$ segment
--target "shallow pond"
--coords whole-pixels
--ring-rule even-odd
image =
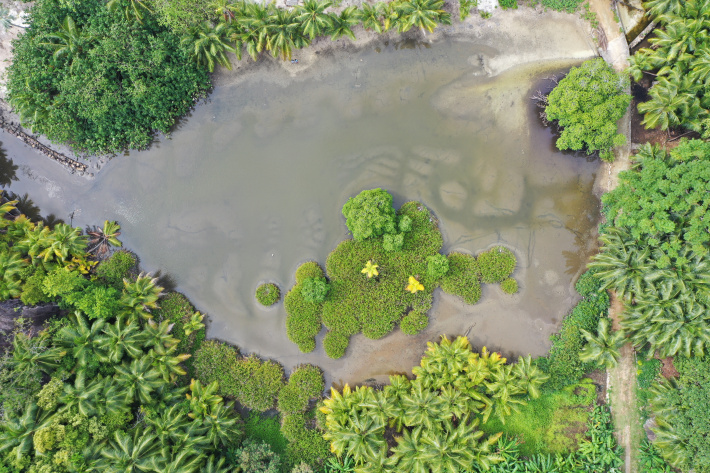
[[[210,98],[181,123],[170,139],[163,139],[150,150],[112,159],[93,180],[72,176],[8,135],[0,135],[3,149],[16,168],[13,181],[7,162],[1,177],[15,193],[28,193],[42,211],[79,225],[100,224],[105,219],[117,219],[122,226],[124,244],[140,255],[144,269],[163,270],[210,320],[209,336],[233,342],[245,351],[276,359],[288,367],[307,362],[321,365],[335,382],[361,382],[416,365],[427,340],[467,333],[474,344],[500,350],[507,354],[542,354],[549,348],[549,338],[578,297],[571,286],[594,246],[599,201],[591,193],[599,163],[554,151],[552,133],[540,125],[529,99],[531,89],[538,79],[569,64],[557,63],[516,68],[491,79],[486,74],[487,47],[448,40],[425,46],[409,43],[383,44],[341,57],[323,58],[319,67],[292,79],[285,69],[271,65],[234,80],[221,80]],[[347,199],[365,188],[384,187],[393,193],[396,204],[419,199],[439,217],[445,240],[445,252],[458,250],[476,253],[498,243],[514,249],[520,262],[514,274],[522,290],[515,296],[504,295],[498,286],[484,286],[482,301],[473,307],[437,291],[428,330],[413,338],[396,331],[377,342],[354,336],[345,358],[337,360],[326,359],[320,341],[314,353],[302,355],[285,335],[283,303],[269,309],[258,306],[253,293],[259,282],[274,281],[286,292],[293,283],[293,273],[301,262],[314,259],[324,265],[328,253],[348,234],[340,209]]]

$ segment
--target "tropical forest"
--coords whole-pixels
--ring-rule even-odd
[[[710,106],[710,0],[0,0],[0,473],[710,473]]]

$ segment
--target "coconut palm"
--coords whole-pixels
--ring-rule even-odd
[[[0,298],[4,300],[17,297],[22,293],[22,281],[19,274],[22,269],[28,265],[27,261],[22,258],[20,254],[7,248],[5,251],[0,252]]]
[[[50,236],[51,230],[41,222],[36,225],[20,225],[15,235],[10,235],[16,238],[13,248],[21,252],[29,255],[33,264],[41,264],[42,260],[39,258],[39,254],[43,252],[50,244]]]
[[[608,318],[600,318],[597,329],[596,335],[584,329],[579,330],[588,342],[580,353],[580,359],[584,362],[594,362],[599,366],[608,369],[612,368],[616,366],[620,357],[619,350],[624,343],[624,334],[622,331],[610,332],[610,322]]]
[[[469,367],[473,356],[469,342],[466,337],[458,337],[452,342],[443,334],[440,343],[427,342],[427,350],[422,358],[418,367],[414,367],[412,371],[426,388],[439,389],[444,386],[450,385],[460,380],[461,376]]]
[[[386,452],[387,446],[384,436],[384,423],[377,417],[358,412],[353,412],[345,425],[335,422],[328,426],[328,430],[323,437],[331,442],[331,451],[340,456],[344,454],[352,457],[357,464],[364,464],[383,456],[383,452]]]
[[[52,417],[50,413],[44,412],[34,403],[32,399],[27,399],[28,404],[20,415],[16,417],[10,412],[6,413],[0,433],[0,454],[7,455],[7,458],[15,461],[19,461],[33,450],[33,438],[35,433],[39,430],[49,425],[52,421]]]
[[[383,19],[383,31],[388,31],[394,28],[399,28],[399,24],[401,20],[400,16],[400,12],[398,6],[398,2],[380,2]]]
[[[78,412],[82,415],[88,417],[94,415],[97,409],[97,405],[103,401],[98,394],[102,392],[105,382],[101,379],[95,379],[87,383],[85,370],[78,370],[73,384],[68,383],[64,383],[63,390],[58,399],[60,413],[67,412],[67,413]]]
[[[215,381],[206,386],[202,385],[199,380],[192,379],[189,387],[190,391],[186,396],[190,406],[190,411],[188,416],[193,419],[202,420],[207,416],[211,415],[213,411],[222,402],[222,398],[216,394],[219,384]]]
[[[414,27],[419,28],[423,33],[432,32],[438,23],[447,24],[451,24],[450,14],[443,10],[444,0],[406,0],[398,4],[399,17],[400,19],[398,27],[400,32],[405,32]]]
[[[145,337],[136,321],[130,318],[118,317],[113,325],[108,325],[102,329],[103,335],[98,336],[96,340],[98,347],[105,352],[105,361],[112,363],[120,363],[124,355],[127,355],[134,359],[142,356]]]
[[[63,262],[75,257],[83,256],[87,242],[87,237],[81,234],[80,228],[75,228],[63,223],[58,223],[49,234],[48,241],[49,246],[39,253],[37,256],[42,259],[46,263],[55,259]]]
[[[514,365],[505,365],[496,370],[492,371],[490,382],[486,383],[486,387],[491,394],[492,405],[483,410],[483,421],[486,422],[491,413],[495,413],[497,418],[499,418],[504,425],[505,417],[510,415],[514,410],[517,411],[517,404],[521,404],[524,402],[516,396],[525,392],[521,387],[521,381],[513,371]]]
[[[292,10],[288,10],[279,8],[271,18],[269,23],[266,49],[271,51],[273,57],[281,56],[285,60],[291,58],[292,50],[297,47],[294,40],[298,40],[298,30],[300,25],[296,17],[296,12]]]
[[[335,40],[343,36],[348,36],[351,40],[355,40],[355,35],[352,28],[358,24],[360,20],[360,14],[358,9],[354,6],[350,6],[341,11],[340,14],[332,13],[330,15],[332,23],[331,39]]]
[[[202,473],[231,473],[233,470],[227,463],[226,459],[221,456],[216,457],[212,454],[208,459],[202,470]]]
[[[177,404],[172,406],[168,410],[163,409],[150,416],[146,416],[146,422],[152,429],[155,433],[162,446],[170,446],[170,444],[180,438],[187,429],[191,422],[183,412],[181,406]]]
[[[53,55],[54,59],[59,59],[63,57],[70,58],[73,66],[75,58],[85,51],[95,39],[93,36],[86,34],[76,26],[75,22],[70,16],[66,16],[57,32],[45,35],[49,41],[42,44],[54,50]]]
[[[95,226],[91,230],[87,230],[87,234],[89,237],[88,247],[87,252],[91,253],[95,252],[99,256],[105,255],[109,250],[110,246],[121,247],[122,243],[116,238],[121,234],[120,230],[120,226],[117,222],[105,220],[103,228],[99,228]]]
[[[256,61],[259,55],[266,47],[269,34],[270,24],[274,11],[273,3],[263,5],[257,2],[249,2],[246,7],[245,14],[239,21],[244,28],[243,42],[249,55]]]
[[[163,288],[157,285],[157,278],[153,278],[148,274],[141,273],[135,281],[130,281],[124,278],[124,291],[120,301],[122,305],[127,309],[125,311],[128,316],[134,315],[147,319],[151,318],[150,310],[158,307],[157,301],[162,295]]]
[[[687,116],[691,114],[689,102],[691,101],[695,104],[691,96],[678,88],[678,86],[662,78],[661,80],[650,89],[649,94],[651,98],[649,101],[638,104],[638,111],[644,114],[644,119],[641,123],[648,128],[654,128],[659,127],[663,130],[681,125]]]
[[[389,459],[389,465],[397,471],[405,471],[413,473],[429,473],[430,469],[424,460],[421,448],[422,436],[422,427],[416,427],[410,431],[405,429],[402,436],[395,437],[397,444],[392,450],[392,455]]]
[[[16,371],[24,371],[36,367],[46,373],[49,373],[59,366],[61,358],[67,353],[60,348],[56,347],[49,348],[50,338],[48,332],[41,332],[37,337],[31,338],[23,332],[19,332],[15,336],[12,342],[13,351],[10,364]]]
[[[133,360],[129,363],[127,361],[120,365],[115,365],[116,373],[114,377],[116,381],[124,388],[125,399],[129,402],[134,401],[138,401],[144,404],[149,404],[152,402],[151,393],[163,383],[162,377],[159,371],[152,366],[150,357],[144,357],[144,358]]]
[[[438,396],[437,392],[426,389],[419,380],[414,380],[411,385],[410,393],[403,395],[401,401],[404,412],[403,416],[404,424],[411,427],[416,426],[422,426],[428,429],[432,429],[434,425],[441,422],[446,419],[450,419],[453,414],[447,410],[444,400]]]
[[[182,38],[181,43],[188,51],[194,61],[201,65],[206,67],[210,72],[214,72],[215,65],[219,64],[231,70],[232,66],[230,61],[226,54],[228,52],[236,53],[236,49],[228,43],[229,26],[225,23],[219,23],[214,27],[208,22],[204,22],[198,25],[193,26],[189,29],[187,34]]]
[[[97,462],[96,469],[107,473],[138,473],[155,471],[154,467],[160,444],[157,440],[155,434],[149,433],[142,429],[136,428],[131,435],[119,430],[114,435],[108,446],[101,450],[102,459]]]
[[[202,420],[202,428],[205,429],[203,436],[214,449],[225,448],[234,444],[235,440],[241,436],[241,430],[236,418],[233,414],[233,407],[231,404],[227,405],[221,403],[212,408],[210,415],[205,416]]]
[[[676,15],[680,13],[684,2],[681,0],[650,0],[643,3],[644,7],[650,16],[656,17],[667,14]]]
[[[154,367],[162,376],[166,382],[173,382],[176,380],[178,375],[185,375],[186,371],[180,366],[180,364],[190,358],[191,354],[182,354],[176,355],[174,354],[175,346],[171,346],[167,348],[163,345],[156,345],[147,355],[152,358]]]
[[[214,0],[209,4],[209,8],[217,15],[221,17],[223,21],[228,23],[235,19],[235,14],[232,8],[229,8],[232,6],[230,0]]]
[[[143,335],[144,337],[144,347],[149,349],[157,347],[161,347],[168,348],[176,346],[179,342],[179,340],[171,335],[170,334],[174,326],[168,320],[164,320],[158,323],[151,319],[149,319],[144,329]]]
[[[540,395],[540,387],[549,379],[549,375],[541,371],[532,360],[531,356],[529,355],[525,357],[519,357],[517,364],[514,365],[513,373],[519,380],[518,384],[521,390],[527,393],[527,395],[534,399],[538,398]]]
[[[126,402],[123,387],[110,378],[103,380],[101,392],[97,396],[100,401],[95,406],[97,417],[109,415],[113,416],[121,414],[127,414],[130,410],[130,405]]]
[[[199,312],[195,312],[190,318],[187,322],[185,322],[183,326],[183,330],[186,336],[189,336],[191,333],[200,331],[205,326],[202,322],[205,316]]]
[[[303,31],[311,40],[318,36],[328,33],[332,25],[332,18],[324,11],[333,4],[328,0],[305,0],[303,4],[298,6],[296,10],[297,14],[296,19],[300,24]]]
[[[152,13],[152,10],[148,7],[147,2],[140,0],[108,0],[106,6],[108,10],[113,12],[117,11],[122,12],[125,18],[130,21],[136,21],[141,24],[145,13]]]
[[[90,326],[84,315],[77,311],[69,317],[71,324],[64,327],[58,332],[54,339],[57,344],[70,350],[71,355],[76,359],[78,367],[84,367],[96,359],[104,358],[105,354],[99,344],[99,337],[104,327],[105,323],[105,319],[97,319]]]
[[[379,2],[373,5],[367,3],[363,3],[361,13],[362,26],[367,30],[372,30],[378,33],[382,33],[383,31],[382,19],[383,11],[383,3]]]

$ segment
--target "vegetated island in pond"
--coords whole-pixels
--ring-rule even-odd
[[[506,293],[515,293],[518,289],[517,281],[510,277],[517,263],[513,252],[499,245],[477,256],[455,252],[445,255],[441,254],[443,239],[435,218],[425,206],[418,202],[408,202],[395,212],[392,195],[381,189],[364,190],[344,205],[343,210],[347,226],[354,238],[341,242],[327,259],[325,272],[317,262],[306,262],[298,268],[295,275],[296,283],[285,297],[287,335],[304,353],[315,349],[315,338],[324,324],[328,330],[323,341],[326,355],[337,359],[344,355],[351,335],[361,332],[368,338],[379,339],[393,330],[398,322],[403,332],[413,336],[428,326],[428,312],[431,307],[434,289],[439,286],[446,292],[460,297],[469,304],[474,304],[481,298],[481,283],[499,283]]]

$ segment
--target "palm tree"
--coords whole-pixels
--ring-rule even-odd
[[[66,16],[60,27],[59,31],[45,35],[51,41],[43,44],[54,50],[53,57],[57,59],[64,57],[71,58],[73,67],[74,59],[82,53],[95,39],[93,36],[84,34],[76,25],[74,21],[70,16]]]
[[[108,0],[106,6],[108,10],[113,12],[118,11],[122,11],[126,19],[130,21],[133,20],[141,24],[142,22],[145,12],[152,13],[152,10],[147,6],[147,2],[140,0]]]
[[[27,261],[21,257],[21,255],[16,252],[9,249],[0,253],[0,272],[2,276],[0,280],[0,299],[5,300],[20,296],[22,289],[22,281],[19,274],[22,269],[28,265]]]
[[[202,385],[199,380],[192,379],[190,386],[190,393],[186,394],[186,397],[189,402],[190,408],[190,412],[188,416],[193,419],[202,420],[207,416],[212,415],[212,413],[222,401],[222,398],[215,393],[218,391],[218,383],[215,381],[206,386]]]
[[[63,223],[58,223],[49,235],[49,246],[37,255],[46,263],[54,259],[64,262],[73,257],[83,256],[87,242],[87,237],[81,234],[80,228],[75,228]]]
[[[105,361],[112,363],[120,363],[125,354],[135,359],[140,357],[144,354],[142,348],[144,344],[145,335],[140,330],[139,324],[132,319],[122,317],[118,317],[114,324],[106,326],[103,330],[103,335],[97,337],[96,342],[98,347],[106,353]]]
[[[638,104],[638,112],[645,114],[642,123],[647,128],[654,128],[659,127],[663,130],[674,127],[680,126],[683,122],[685,116],[690,114],[689,95],[679,90],[678,86],[669,82],[664,77],[648,91],[651,98],[649,101]]]
[[[37,337],[31,338],[23,332],[17,333],[12,342],[13,349],[12,358],[10,364],[15,370],[24,371],[36,367],[46,373],[49,373],[59,366],[61,358],[67,353],[58,347],[48,348],[50,337],[48,332],[42,331]]]
[[[185,375],[186,371],[179,364],[190,358],[191,354],[186,354],[174,355],[175,346],[171,346],[167,348],[163,345],[156,345],[147,355],[153,360],[153,365],[157,371],[161,374],[165,382],[174,382],[177,378],[178,375]]]
[[[335,422],[328,426],[328,430],[323,437],[331,442],[331,451],[340,456],[344,454],[352,457],[357,464],[364,464],[381,457],[388,447],[384,437],[384,424],[377,417],[358,412],[353,412],[345,425]]]
[[[427,342],[427,350],[421,360],[419,366],[412,369],[413,374],[422,382],[425,387],[432,389],[439,389],[460,380],[461,374],[465,373],[470,366],[471,361],[474,357],[471,351],[470,343],[466,337],[458,337],[452,342],[443,334],[440,343]]]
[[[159,410],[154,415],[146,416],[146,422],[153,430],[163,446],[168,446],[182,436],[191,422],[183,412],[181,405],[177,404],[166,410]]]
[[[233,470],[227,463],[226,459],[222,456],[215,457],[213,454],[208,459],[202,470],[202,473],[231,473]]]
[[[157,285],[157,278],[151,278],[149,274],[143,274],[142,272],[134,282],[124,279],[124,291],[120,301],[123,306],[127,308],[126,313],[130,315],[136,315],[142,318],[151,319],[150,310],[158,307],[157,301],[162,295],[163,288]]]
[[[125,397],[128,402],[132,400],[140,402],[144,404],[150,404],[152,400],[151,393],[163,383],[162,376],[152,365],[150,357],[145,357],[139,360],[133,360],[129,363],[125,362],[121,365],[116,365],[116,370],[115,379],[124,389]]]
[[[406,429],[403,431],[403,435],[399,437],[394,437],[397,443],[396,447],[392,448],[392,455],[389,459],[389,465],[397,471],[405,471],[413,473],[428,473],[431,471],[424,460],[421,447],[422,439],[422,427],[416,427],[410,431]]]
[[[28,399],[28,404],[20,416],[16,417],[10,412],[6,413],[0,433],[0,454],[7,454],[8,458],[19,461],[33,450],[33,438],[35,433],[39,430],[49,425],[52,421],[52,417],[51,413],[44,412],[30,399]]]
[[[333,4],[328,0],[305,0],[303,4],[298,6],[296,10],[297,14],[296,19],[303,31],[311,40],[318,36],[328,33],[332,25],[332,18],[324,11]]]
[[[518,378],[519,382],[518,384],[521,390],[527,393],[531,398],[535,399],[540,396],[540,387],[549,379],[549,375],[543,372],[534,364],[530,355],[523,357],[519,357],[518,361],[513,370],[514,375]]]
[[[212,447],[216,449],[225,448],[234,444],[235,440],[241,436],[241,430],[238,425],[237,420],[232,414],[233,408],[231,404],[227,405],[221,403],[212,408],[210,415],[205,416],[202,420],[202,426],[205,430],[203,435]]]
[[[333,26],[330,39],[335,40],[343,36],[348,36],[351,40],[355,40],[355,35],[352,28],[358,24],[360,20],[360,14],[358,8],[351,6],[342,10],[340,14],[332,13],[330,15]]]
[[[59,331],[55,337],[55,342],[60,345],[71,350],[71,354],[77,361],[78,367],[86,367],[94,358],[99,359],[105,356],[99,345],[98,338],[105,324],[105,319],[97,319],[90,326],[84,315],[77,311],[69,317],[71,324],[64,327]]]
[[[174,324],[171,324],[168,320],[164,320],[157,324],[153,319],[149,319],[144,329],[144,347],[148,349],[158,347],[168,348],[176,346],[179,342],[178,339],[170,335]]]
[[[266,47],[269,34],[270,24],[274,9],[273,3],[263,5],[257,2],[249,2],[246,8],[244,17],[239,19],[240,23],[244,26],[245,30],[243,41],[246,47],[247,52],[255,62],[259,55]]]
[[[213,12],[219,16],[221,16],[223,21],[228,23],[234,20],[235,16],[234,12],[231,7],[231,0],[213,0],[209,5],[209,7]]]
[[[205,316],[198,311],[193,314],[188,321],[183,324],[183,330],[186,336],[188,336],[192,333],[200,330],[206,326],[202,322]]]
[[[399,28],[400,18],[400,14],[398,6],[398,2],[378,2],[379,6],[380,4],[383,17],[383,31],[388,31],[393,28]]]
[[[669,14],[676,15],[680,13],[684,2],[681,0],[649,0],[644,3],[644,7],[650,16],[654,17],[658,17],[662,15]]]
[[[378,33],[383,33],[382,16],[383,4],[379,2],[371,6],[369,3],[363,3],[361,13],[361,18],[364,29],[369,30],[373,30]]]
[[[104,256],[109,250],[110,246],[121,247],[122,243],[116,238],[121,234],[120,229],[120,225],[113,221],[106,220],[102,229],[94,226],[92,230],[87,230],[87,234],[89,238],[87,253],[92,253],[95,251],[98,256]]]
[[[202,471],[201,467],[204,463],[205,455],[195,448],[183,448],[177,450],[170,458],[164,457],[152,457],[156,459],[153,464],[154,471],[164,473],[196,473]],[[163,453],[167,454],[168,452]]]
[[[398,6],[400,20],[399,27],[400,32],[404,32],[414,27],[418,27],[423,33],[432,32],[438,23],[447,24],[451,24],[450,14],[446,12],[442,9],[444,4],[444,0],[408,0],[401,2]]]
[[[513,410],[517,410],[516,404],[522,404],[523,400],[514,397],[525,392],[521,387],[519,378],[513,372],[514,367],[511,365],[505,365],[492,372],[491,378],[491,382],[486,383],[486,387],[491,394],[492,406],[483,412],[483,421],[486,422],[491,413],[495,413],[497,418],[499,418],[504,425],[505,417],[510,415]]]
[[[156,435],[149,433],[137,427],[132,436],[120,430],[115,433],[107,448],[101,450],[102,459],[97,462],[97,470],[109,473],[139,473],[156,471],[154,467],[160,444],[156,439]]]
[[[402,396],[402,403],[404,424],[411,427],[416,426],[422,426],[428,429],[432,429],[435,424],[450,418],[453,414],[447,410],[443,399],[439,396],[437,392],[425,389],[419,380],[412,381],[412,388],[410,393]]]
[[[94,415],[97,409],[97,404],[104,402],[98,394],[103,391],[104,385],[103,379],[95,379],[87,384],[86,377],[86,372],[83,370],[78,370],[75,379],[74,384],[64,383],[63,391],[58,398],[58,402],[60,406],[59,412],[64,413],[78,412],[82,415],[88,417]]]
[[[621,331],[610,333],[610,322],[608,318],[600,318],[597,329],[597,334],[595,335],[583,329],[579,330],[588,342],[580,353],[580,359],[584,362],[594,362],[599,366],[608,369],[612,368],[616,366],[620,357],[619,350],[624,343],[624,333]]]
[[[24,233],[21,237],[18,230],[18,235],[14,235],[17,239],[13,247],[15,249],[30,256],[32,264],[39,264],[43,261],[38,257],[50,244],[50,229],[40,222],[36,225],[25,226],[20,230],[24,230]]]
[[[182,38],[181,44],[186,47],[190,55],[199,65],[206,66],[210,72],[214,72],[215,64],[219,64],[231,70],[232,66],[225,52],[231,52],[236,54],[236,50],[227,42],[228,30],[228,25],[225,23],[219,23],[214,27],[208,22],[204,22],[190,28],[187,35]]]
[[[25,26],[19,25],[12,22],[14,20],[20,19],[14,16],[6,6],[0,4],[0,30],[7,30],[11,28],[11,27],[26,28]]]
[[[296,47],[294,39],[297,35],[297,31],[300,25],[296,18],[295,11],[280,9],[276,9],[275,13],[272,17],[269,25],[266,48],[272,52],[273,57],[281,56],[284,60],[291,58],[293,48]]]

